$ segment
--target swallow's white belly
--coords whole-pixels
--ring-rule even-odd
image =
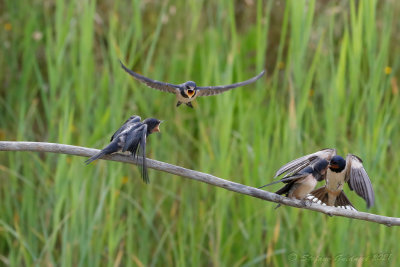
[[[197,95],[198,94],[196,94],[190,98],[183,97],[180,93],[177,93],[176,96],[177,101],[184,103],[187,103],[193,101],[195,98],[196,100]]]
[[[308,175],[308,176],[295,184],[295,188],[294,189],[289,197],[300,199],[304,199],[315,187],[317,183],[316,179],[313,178],[312,175]]]
[[[329,169],[327,170],[326,183],[326,188],[333,192],[340,191],[343,189],[344,182],[345,176],[345,170],[339,173],[334,172]]]

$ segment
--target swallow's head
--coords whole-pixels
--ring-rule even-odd
[[[343,158],[343,157],[337,155],[333,157],[332,158],[330,161],[329,166],[328,166],[331,171],[339,173],[340,172],[344,170],[346,166],[346,162]]]
[[[144,120],[143,123],[147,124],[147,135],[148,135],[155,132],[160,132],[159,126],[163,122],[159,120],[154,118],[148,118]]]
[[[319,161],[314,165],[314,170],[320,174],[322,175],[325,174],[328,164],[329,164],[327,160],[323,159]]]
[[[183,86],[184,94],[189,98],[195,97],[194,96],[196,93],[196,83],[192,81],[188,81],[183,84]]]

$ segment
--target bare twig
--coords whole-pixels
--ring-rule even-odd
[[[400,226],[400,218],[383,216],[369,213],[349,210],[327,206],[323,206],[315,203],[310,203],[306,205],[302,201],[291,199],[269,192],[219,178],[212,175],[188,169],[163,162],[147,159],[147,166],[153,169],[173,174],[224,188],[231,191],[265,200],[299,208],[307,209],[319,212],[324,213],[330,216],[339,216],[378,223],[388,226]],[[0,151],[24,151],[47,152],[73,155],[77,156],[90,157],[99,152],[99,150],[90,148],[53,143],[35,142],[16,142],[0,141]],[[136,164],[139,163],[128,155],[118,154],[105,156],[101,159]]]

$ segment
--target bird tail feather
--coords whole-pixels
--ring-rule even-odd
[[[328,193],[325,186],[324,186],[315,190],[310,193],[311,196],[308,198],[316,202],[320,201],[322,203],[326,205],[328,205]]]
[[[328,199],[329,200],[328,192],[327,187],[323,186],[311,192],[308,198],[314,202],[316,202],[322,204],[329,205]],[[343,190],[342,190],[338,196],[336,197],[334,205],[336,207],[344,208],[345,209],[356,210],[345,194]]]
[[[288,194],[292,186],[292,183],[289,183],[287,184],[283,187],[274,193],[280,195],[284,195],[284,193],[287,197],[288,195]]]
[[[356,210],[353,205],[349,200],[343,191],[341,191],[341,192],[337,197],[335,203],[335,205],[336,207],[340,207],[346,209]]]
[[[86,165],[90,164],[93,161],[98,159],[106,154],[106,152],[102,150],[103,151],[101,151],[93,156],[87,160],[85,161]]]

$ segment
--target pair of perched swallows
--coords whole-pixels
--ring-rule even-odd
[[[286,181],[285,179],[298,175],[307,170],[312,165],[314,169],[318,166],[323,167],[329,161],[325,173],[319,173],[322,175],[317,177],[314,173],[310,174],[318,181],[326,180],[326,184],[322,187],[316,190],[310,189],[310,184],[298,186],[293,189],[292,197],[302,199],[306,198],[315,202],[322,203],[326,205],[331,206],[355,209],[343,191],[344,183],[348,183],[350,190],[354,191],[366,201],[367,208],[373,207],[375,198],[371,182],[360,158],[352,154],[347,155],[346,160],[337,154],[336,149],[323,149],[323,150],[301,157],[290,162],[281,167],[276,173],[274,178],[279,176],[285,174],[281,180]],[[304,193],[306,186],[310,195],[308,196]],[[305,183],[301,180],[295,180],[299,183]],[[298,190],[303,190],[299,193],[297,193]]]
[[[103,149],[101,151],[85,161],[86,165],[98,159],[105,155],[111,154],[117,152],[124,152],[128,151],[131,152],[134,158],[138,158],[138,154],[141,154],[142,158],[140,164],[142,178],[145,183],[149,183],[149,181],[146,163],[146,140],[147,136],[155,132],[160,132],[159,127],[162,121],[154,118],[150,118],[146,119],[141,122],[141,117],[134,115],[129,118],[113,135],[110,140],[110,144]]]
[[[162,82],[150,79],[135,72],[129,69],[120,61],[121,67],[129,74],[139,81],[151,88],[166,92],[172,93],[176,95],[177,102],[176,106],[178,107],[183,103],[192,108],[193,107],[191,102],[200,96],[209,96],[213,95],[220,94],[231,89],[247,85],[256,81],[262,77],[265,72],[264,70],[256,76],[248,80],[228,85],[214,86],[207,86],[203,87],[197,86],[195,82],[189,81],[177,85],[169,83]]]
[[[286,185],[274,193],[281,195],[285,195],[286,197],[299,199],[304,200],[314,189],[317,183],[318,182],[323,180],[326,174],[327,169],[329,164],[327,160],[322,159],[311,166],[307,166],[307,167],[297,172],[292,175],[286,176],[279,180],[263,186],[259,187],[260,188],[282,182],[286,184]]]

